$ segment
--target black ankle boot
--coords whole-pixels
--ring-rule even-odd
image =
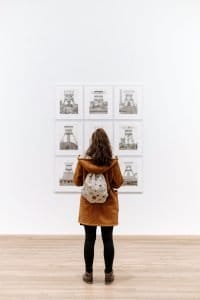
[[[93,281],[93,273],[91,272],[92,273],[86,272],[83,274],[82,280],[83,278],[83,282],[84,281],[87,283],[92,283]]]
[[[111,272],[107,273],[105,271],[105,283],[108,284],[114,281],[114,274],[112,270]]]

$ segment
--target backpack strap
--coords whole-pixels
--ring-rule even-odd
[[[87,175],[87,171],[83,168],[83,184],[85,180],[85,179]]]
[[[108,176],[108,172],[105,172],[104,175],[107,185],[108,190],[108,194],[110,192],[111,188]]]

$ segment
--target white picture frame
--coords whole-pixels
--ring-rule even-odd
[[[141,155],[143,151],[143,123],[140,121],[119,121],[115,123],[115,127],[114,132],[115,130],[114,141],[114,150],[116,154],[121,155]]]
[[[113,87],[111,86],[99,85],[88,85],[90,86],[85,86],[84,91],[84,115],[85,119],[112,119],[113,115]]]
[[[77,155],[82,154],[82,147],[83,149],[82,140],[82,136],[83,132],[82,127],[80,122],[76,121],[65,121],[61,120],[56,122],[56,155]]]
[[[81,187],[76,186],[73,182],[73,177],[75,169],[77,162],[77,156],[59,156],[61,157],[56,157],[55,162],[55,192],[79,192],[81,191]]]
[[[121,156],[117,159],[119,159],[119,164],[124,181],[123,185],[120,187],[119,192],[124,193],[142,193],[143,191],[143,161],[142,157],[126,156],[127,157]]]
[[[83,88],[81,85],[77,85],[57,84],[56,89],[56,119],[67,119],[65,120],[74,119],[81,119],[83,116]]]
[[[95,120],[97,121],[92,120],[88,120],[84,122],[84,148],[85,150],[88,149],[90,143],[90,139],[92,135],[93,132],[98,128],[103,128],[106,132],[110,141],[112,148],[113,142],[113,121],[111,120]]]
[[[114,89],[114,106],[115,118],[118,119],[129,119],[134,120],[143,118],[143,89],[142,85],[122,85],[120,86],[116,86]]]

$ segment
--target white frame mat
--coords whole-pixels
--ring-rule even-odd
[[[118,121],[115,125],[115,137],[114,135],[115,153],[118,155],[141,155],[143,150],[143,140],[143,129],[142,122],[140,121]]]
[[[118,119],[132,119],[130,120],[138,119],[142,119],[143,111],[143,90],[141,85],[128,85],[124,86],[122,85],[120,86],[116,86],[114,89],[114,104],[115,118]]]
[[[56,155],[77,155],[82,153],[82,127],[80,122],[64,121],[58,121],[56,124]]]
[[[143,165],[142,158],[140,157],[136,157],[130,156],[132,157],[126,157],[120,156],[119,159],[119,163],[120,167],[124,180],[124,184],[120,187],[119,192],[125,193],[129,193],[133,192],[142,193],[143,189]]]
[[[55,191],[58,192],[80,192],[81,188],[82,187],[78,187],[73,184],[73,177],[77,161],[77,156],[66,156],[64,157],[56,157],[55,164]]]
[[[92,85],[88,86],[87,84],[84,89],[84,109],[85,107],[84,115],[85,119],[112,119],[113,115],[113,90],[112,86],[100,85]]]
[[[65,120],[74,119],[81,119],[83,116],[83,90],[82,86],[78,85],[61,85],[61,84],[56,86],[56,118],[59,119],[67,119]]]

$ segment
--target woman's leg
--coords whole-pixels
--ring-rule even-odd
[[[92,226],[84,225],[85,233],[84,253],[85,264],[85,268],[86,272],[90,273],[93,272],[93,268],[94,252],[94,248],[96,237],[96,226]]]
[[[105,272],[108,273],[112,272],[114,256],[114,251],[113,234],[113,226],[102,226],[101,229],[102,238],[104,246],[104,254],[105,268]]]

